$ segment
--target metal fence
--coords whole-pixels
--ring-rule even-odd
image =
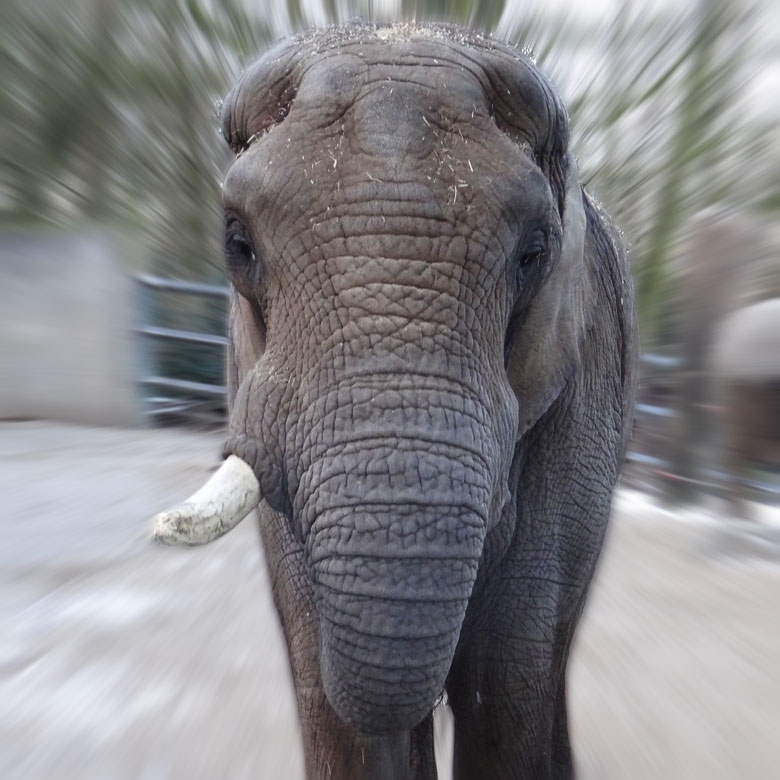
[[[168,279],[147,275],[138,275],[136,281],[138,321],[136,332],[139,342],[139,364],[138,381],[143,401],[143,411],[146,417],[151,420],[176,417],[197,422],[219,422],[224,415],[226,392],[226,385],[193,381],[181,377],[161,375],[150,343],[159,340],[226,348],[228,340],[224,334],[214,334],[164,327],[154,323],[153,297],[155,293],[166,293],[181,296],[193,296],[228,300],[229,288],[222,286]]]

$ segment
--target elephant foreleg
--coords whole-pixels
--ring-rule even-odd
[[[480,777],[490,777],[499,780],[554,780],[574,777],[565,712],[564,670],[556,667],[557,661],[538,647],[529,647],[527,656],[517,663],[511,660],[484,656],[477,661],[471,660],[455,671],[448,684],[448,694],[455,721],[454,779],[459,780]],[[532,667],[527,660],[535,656],[537,660]]]
[[[548,578],[514,574],[479,593],[466,627],[446,686],[455,721],[454,777],[459,780],[477,777],[519,780],[571,780],[575,775],[568,729],[566,699],[566,669],[572,638],[588,589],[580,585],[567,586]],[[527,560],[520,570],[531,571]]]

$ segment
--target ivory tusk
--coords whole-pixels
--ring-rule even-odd
[[[154,539],[167,544],[190,545],[205,544],[225,534],[238,524],[260,501],[259,484],[250,466],[235,455],[231,455],[201,489],[176,507],[154,516]]]

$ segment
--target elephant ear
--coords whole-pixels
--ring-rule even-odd
[[[524,312],[521,323],[513,332],[513,341],[507,351],[507,376],[519,403],[518,439],[537,422],[548,409],[578,368],[581,343],[585,329],[584,288],[586,281],[584,258],[586,219],[582,192],[574,159],[568,154],[565,187],[561,193],[562,209],[562,237],[560,253],[548,277]]]

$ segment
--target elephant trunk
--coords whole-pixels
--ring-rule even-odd
[[[492,439],[484,422],[486,411],[478,399],[464,400],[462,387],[455,390],[422,391],[372,390],[364,395],[352,388],[350,404],[323,420],[325,429],[337,431],[336,442],[317,450],[299,484],[297,518],[302,524],[320,623],[320,657],[323,682],[329,701],[341,719],[363,734],[383,734],[414,728],[430,711],[443,690],[477,572],[493,493],[487,461],[480,451]]]
[[[342,510],[327,513],[317,521],[321,526],[313,540],[313,575],[320,622],[320,654],[322,678],[328,699],[341,719],[363,734],[383,734],[412,729],[430,712],[443,690],[475,577],[484,528],[479,518],[441,510],[424,512],[423,519],[413,519],[410,508],[397,508],[391,514],[366,505],[347,518]],[[445,546],[390,539],[394,533],[379,528],[413,524],[431,528],[449,529],[454,542]],[[362,529],[362,535],[389,537],[383,552],[368,538],[354,540],[351,552],[324,553],[335,536],[345,536],[345,528]],[[465,542],[460,547],[454,540],[461,535]],[[373,535],[365,529],[374,526],[378,529]]]

